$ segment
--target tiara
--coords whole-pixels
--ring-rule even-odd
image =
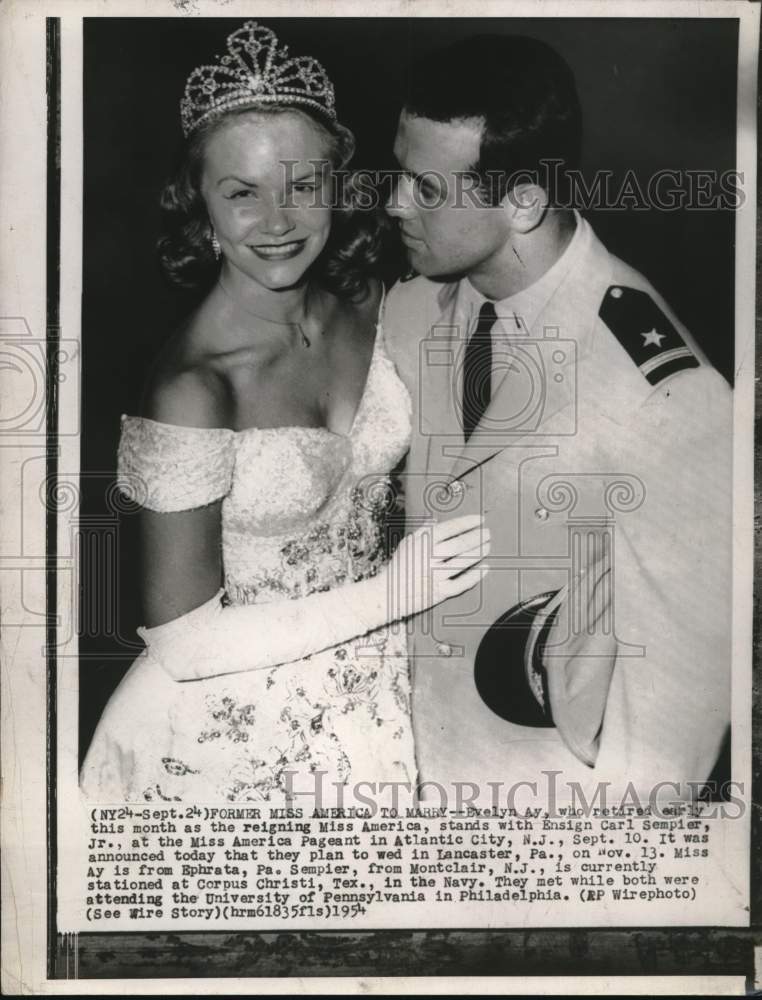
[[[334,89],[322,65],[310,56],[288,57],[288,46],[280,46],[275,32],[253,21],[248,21],[227,37],[227,54],[217,57],[214,63],[197,67],[189,76],[180,106],[183,132],[186,137],[201,124],[216,114],[238,107],[275,103],[304,105],[314,108],[331,120],[336,121]]]

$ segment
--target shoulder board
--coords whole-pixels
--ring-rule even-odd
[[[657,385],[667,377],[683,369],[699,367],[699,362],[671,321],[647,292],[629,287],[615,285],[608,287],[599,311],[599,316],[629,355],[651,385]]]

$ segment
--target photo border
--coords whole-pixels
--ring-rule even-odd
[[[686,968],[699,975],[743,975],[753,990],[755,946],[759,945],[762,861],[755,850],[750,851],[751,887],[751,926],[747,928],[695,927],[538,929],[341,931],[93,932],[60,935],[56,924],[57,808],[57,680],[56,631],[58,580],[57,556],[58,524],[55,504],[46,509],[47,564],[45,574],[46,606],[47,809],[48,971],[49,979],[129,978],[142,960],[149,976],[176,964],[186,970],[173,976],[208,978],[221,974],[211,957],[216,954],[234,976],[350,976],[407,975],[431,962],[424,975],[546,976],[549,961],[557,975],[613,975],[613,970],[626,975],[685,975]],[[57,349],[60,338],[61,195],[61,17],[46,18],[47,68],[47,327],[46,474],[49,483],[56,485],[58,473],[58,384]],[[749,803],[752,808],[752,845],[759,844],[762,831],[759,811],[755,809],[762,772],[762,694],[758,680],[762,647],[759,625],[759,576],[762,571],[762,532],[755,530],[754,616],[753,777]],[[339,950],[362,959],[337,970],[327,959]],[[757,211],[757,306],[760,301],[759,207]],[[756,470],[762,460],[762,444],[755,440]],[[755,502],[761,502],[759,473],[755,478]],[[762,363],[757,360],[758,375],[762,375]],[[757,380],[758,402],[762,396]]]

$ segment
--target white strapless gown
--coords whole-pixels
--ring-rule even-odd
[[[303,788],[320,773],[326,801],[337,797],[330,784],[366,781],[415,782],[416,772],[410,709],[409,671],[404,627],[387,628],[293,663],[184,683],[175,682],[146,651],[136,660],[109,701],[82,767],[81,784],[86,797],[94,801],[283,801],[289,771],[293,788]],[[163,511],[190,509],[222,498],[223,553],[226,600],[232,604],[277,602],[301,597],[373,575],[386,558],[383,524],[390,473],[406,452],[410,434],[410,399],[385,351],[380,325],[364,393],[348,437],[319,428],[292,427],[238,431],[177,427],[135,417],[124,417],[119,456],[120,481],[140,483],[147,508]]]

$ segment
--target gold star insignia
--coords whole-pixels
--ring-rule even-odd
[[[644,338],[644,346],[654,345],[661,348],[661,342],[667,335],[658,333],[656,329],[652,328],[649,332],[645,332],[640,335]]]

